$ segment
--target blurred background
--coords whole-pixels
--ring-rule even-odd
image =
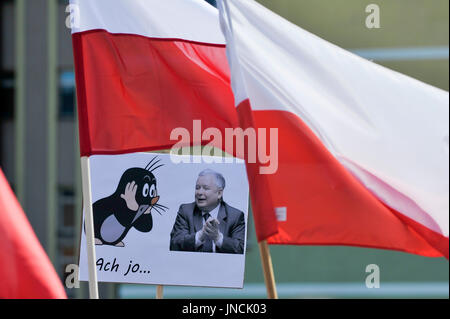
[[[82,200],[75,90],[71,36],[66,24],[68,0],[1,0],[0,8],[0,165],[12,186],[38,237],[63,281],[69,275],[65,271],[67,264],[77,264]],[[382,65],[448,91],[449,81],[449,1],[443,0],[258,0],[265,6],[301,27],[335,44]],[[279,298],[449,298],[449,263],[443,258],[428,258],[397,252],[353,247],[295,246],[270,246]],[[184,287],[164,287],[165,298],[265,298],[266,294],[258,247],[252,222],[249,222],[244,290]],[[100,283],[100,298],[155,298],[155,286]],[[380,28],[366,28],[366,6],[376,3],[380,9]],[[380,270],[380,288],[369,289],[365,285],[368,264],[377,264]],[[81,282],[81,288],[66,289],[69,298],[88,298],[87,283]]]

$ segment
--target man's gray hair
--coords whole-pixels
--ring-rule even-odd
[[[220,189],[224,190],[225,186],[225,180],[222,174],[210,169],[206,169],[202,171],[201,171],[198,176],[212,175],[215,176],[216,182],[216,186]]]

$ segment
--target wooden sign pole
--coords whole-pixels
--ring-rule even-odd
[[[262,265],[267,292],[268,299],[278,299],[273,270],[271,258],[269,249],[266,239],[258,243],[260,251]]]
[[[157,285],[156,292],[156,299],[163,299],[163,285]]]
[[[89,295],[91,299],[99,299],[98,288],[96,266],[96,256],[95,252],[94,231],[93,216],[92,201],[91,184],[89,164],[89,157],[83,156],[81,159],[82,187],[83,197],[83,206],[85,213],[85,220],[86,238],[89,280]]]

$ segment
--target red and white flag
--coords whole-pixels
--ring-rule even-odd
[[[278,222],[279,233],[268,240],[273,244],[331,245],[348,245],[398,250],[428,256],[448,256],[449,204],[449,96],[446,92],[375,64],[348,52],[294,25],[252,0],[221,0],[218,2],[222,29],[226,37],[229,63],[231,67],[231,80],[238,112],[247,113],[250,106],[256,127],[275,127],[279,129],[279,160],[277,173],[267,176],[273,203],[284,220]]]
[[[225,40],[220,28],[218,10],[203,0],[71,0],[72,10],[72,33],[77,89],[81,157],[96,154],[112,154],[165,149],[179,143],[171,138],[171,132],[176,128],[186,128],[190,133],[190,145],[210,144],[204,135],[193,128],[193,120],[199,120],[203,128],[217,128],[225,139],[225,128],[237,128],[241,126],[234,104],[234,99],[230,84],[230,72],[226,56]],[[260,182],[266,177],[255,174],[249,174],[251,189],[253,209],[260,212],[255,219],[258,238],[265,238],[277,232],[275,215],[266,182]],[[239,155],[222,140],[214,139],[211,144],[222,148],[235,155]],[[257,170],[257,163],[247,166],[250,171]],[[266,194],[256,200],[256,194]]]
[[[62,284],[55,270],[34,232],[1,169],[0,170],[0,299],[41,299],[66,298],[66,294]]]
[[[81,155],[104,154],[113,154],[169,148],[178,141],[170,139],[172,128],[181,127],[192,130],[193,119],[200,120],[204,127],[215,127],[221,129],[240,126],[233,105],[233,94],[230,87],[229,71],[225,49],[225,41],[220,29],[217,9],[202,0],[94,0],[72,0],[72,33],[79,113]]]
[[[224,132],[226,128],[249,127],[278,129],[278,167],[274,174],[258,175],[257,165],[249,165],[248,170],[257,235],[259,240],[269,237],[269,243],[303,245],[348,245],[392,249],[428,256],[448,256],[448,93],[371,63],[331,44],[289,23],[253,1],[227,1],[228,11],[219,1],[221,22],[225,37],[221,33],[218,11],[202,0],[71,0],[74,7],[73,36],[79,116],[81,155],[112,154],[168,148],[178,142],[170,139],[172,130],[179,127],[190,130],[193,144],[205,143],[193,130],[193,120],[200,120],[204,128],[214,127]]]

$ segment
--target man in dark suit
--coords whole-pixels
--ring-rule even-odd
[[[186,251],[209,252],[243,254],[245,237],[245,221],[243,212],[226,204],[223,200],[223,191],[225,187],[225,180],[221,174],[209,169],[200,172],[196,183],[195,202],[181,205],[171,233],[170,250],[177,251]]]

